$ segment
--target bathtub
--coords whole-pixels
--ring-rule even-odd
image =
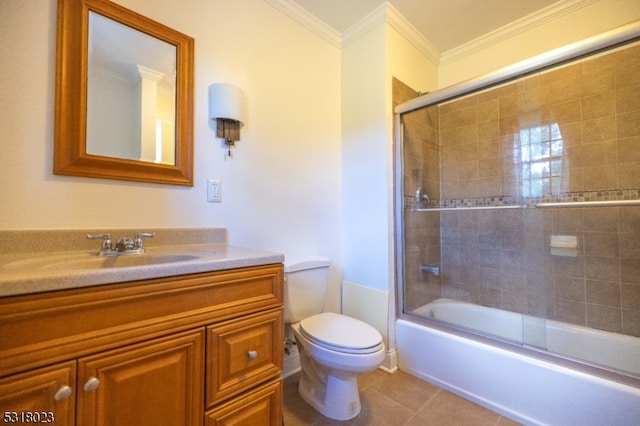
[[[640,375],[640,338],[613,333],[551,320],[545,320],[512,312],[445,298],[440,298],[415,310],[414,313],[430,318],[472,329],[518,343],[525,341],[532,346],[546,348],[549,352],[583,360]]]
[[[396,322],[396,342],[399,368],[522,423],[535,425],[640,425],[640,388],[578,370],[520,351],[451,332],[438,326],[431,327],[399,318]],[[524,333],[527,342],[540,346],[545,342],[548,351],[636,373],[640,372],[640,339],[537,318],[448,299],[439,299],[416,310],[422,315],[462,326],[481,330],[485,333],[500,336],[506,340],[521,343]]]

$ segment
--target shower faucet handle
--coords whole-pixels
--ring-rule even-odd
[[[425,191],[423,187],[418,187],[415,194],[415,200],[418,202],[425,201],[429,202],[429,198]]]

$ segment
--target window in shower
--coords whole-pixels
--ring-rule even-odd
[[[563,139],[557,122],[547,126],[537,126],[521,129],[517,138],[513,138],[521,145],[513,152],[520,153],[519,162],[522,168],[522,197],[526,198],[543,196],[545,194],[557,194],[561,192],[562,176],[563,170],[568,170],[567,164],[563,166],[563,156],[564,148]]]

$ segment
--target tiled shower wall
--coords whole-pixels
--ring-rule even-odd
[[[640,207],[543,208],[433,212],[412,211],[412,207],[423,207],[414,196],[419,187],[427,192],[430,207],[517,204],[532,205],[539,201],[570,201],[638,198],[640,183],[640,46],[632,45],[524,77],[516,81],[404,115],[405,266],[406,308],[411,310],[438,297],[448,297],[640,337]],[[571,256],[551,255],[549,245],[551,234],[577,236],[578,248]],[[420,272],[420,265],[440,265],[441,276]],[[401,103],[408,89],[393,91]]]

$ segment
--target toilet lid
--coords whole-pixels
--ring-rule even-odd
[[[300,330],[307,338],[320,344],[334,348],[336,350],[344,352],[371,352],[377,350],[382,341],[382,336],[376,329],[361,321],[353,318],[330,312],[326,312],[306,318],[300,322]]]

